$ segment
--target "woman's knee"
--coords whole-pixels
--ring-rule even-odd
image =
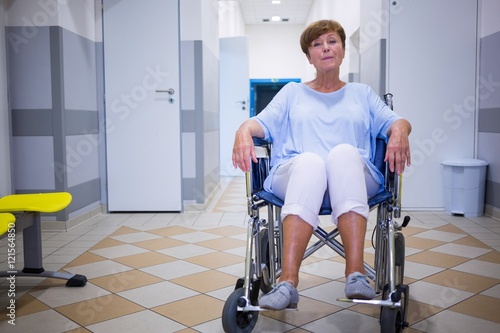
[[[326,166],[324,160],[319,155],[312,153],[302,153],[296,157],[289,171],[290,182],[301,188],[307,187],[308,188],[315,188],[319,192],[323,193],[326,189],[327,183]]]
[[[327,159],[328,163],[334,163],[350,161],[360,161],[361,156],[357,148],[349,144],[339,144],[332,149],[329,153]]]
[[[356,147],[344,143],[333,148],[330,152],[327,158],[326,171],[330,186],[338,186],[337,182],[346,183],[352,183],[352,187],[359,179],[364,185],[364,160]]]
[[[298,171],[302,173],[306,172],[309,173],[319,173],[324,174],[326,170],[325,163],[323,159],[318,155],[310,152],[302,153],[296,157],[292,167],[294,171]]]

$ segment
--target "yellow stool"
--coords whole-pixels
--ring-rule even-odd
[[[0,213],[0,236],[1,236],[8,231],[15,222],[15,216],[9,213]]]
[[[52,193],[26,194],[16,194],[5,196],[0,198],[0,213],[11,213],[15,215],[17,220],[16,224],[16,228],[23,231],[24,268],[22,272],[10,270],[8,271],[0,271],[0,277],[19,276],[33,276],[64,279],[68,280],[66,286],[84,286],[88,279],[82,275],[59,272],[45,271],[43,267],[42,252],[41,227],[41,213],[52,213],[57,212],[67,207],[72,202],[72,197],[70,193],[66,192],[54,192]]]

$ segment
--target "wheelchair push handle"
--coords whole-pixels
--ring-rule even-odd
[[[384,102],[388,105],[391,110],[393,110],[393,95],[392,93],[388,93],[383,95],[384,99]]]

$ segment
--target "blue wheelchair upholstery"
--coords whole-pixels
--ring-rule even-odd
[[[273,194],[264,190],[263,185],[264,181],[267,176],[269,167],[268,161],[260,160],[259,163],[253,163],[253,175],[259,175],[252,180],[254,192],[253,195],[260,199],[265,201],[277,207],[283,207],[284,202]],[[384,176],[386,172],[386,164],[384,160],[385,158],[386,144],[385,140],[380,138],[376,140],[376,148],[374,156],[373,163]],[[393,194],[384,186],[383,191],[368,199],[368,206],[371,208],[376,206],[381,203],[393,199]],[[319,215],[327,215],[331,214],[331,209],[328,197],[328,193],[326,193]],[[264,146],[267,150],[270,156],[270,143],[262,139],[255,138],[253,143],[257,146]]]

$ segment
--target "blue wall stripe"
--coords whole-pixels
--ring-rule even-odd
[[[52,136],[53,132],[52,110],[44,109],[34,110],[12,109],[12,136]]]
[[[66,135],[98,134],[99,130],[99,116],[98,112],[93,111],[71,110],[66,110]]]
[[[51,26],[49,31],[50,37],[50,50],[51,72],[52,95],[53,129],[54,156],[55,174],[55,191],[67,191],[67,172],[61,173],[57,166],[65,168],[66,164],[66,151],[65,128],[64,95],[64,84],[63,80],[64,76],[63,68],[62,29],[56,26]],[[69,216],[67,209],[57,212],[57,218],[64,221],[68,220]]]
[[[12,109],[12,136],[53,136],[53,111],[48,109],[27,110],[25,109]],[[66,122],[65,127],[65,135],[71,135],[96,134],[99,128],[99,116],[97,112],[84,110],[65,110],[65,117]]]
[[[479,132],[500,133],[500,107],[495,108],[483,109],[479,109],[479,117],[478,128]]]

